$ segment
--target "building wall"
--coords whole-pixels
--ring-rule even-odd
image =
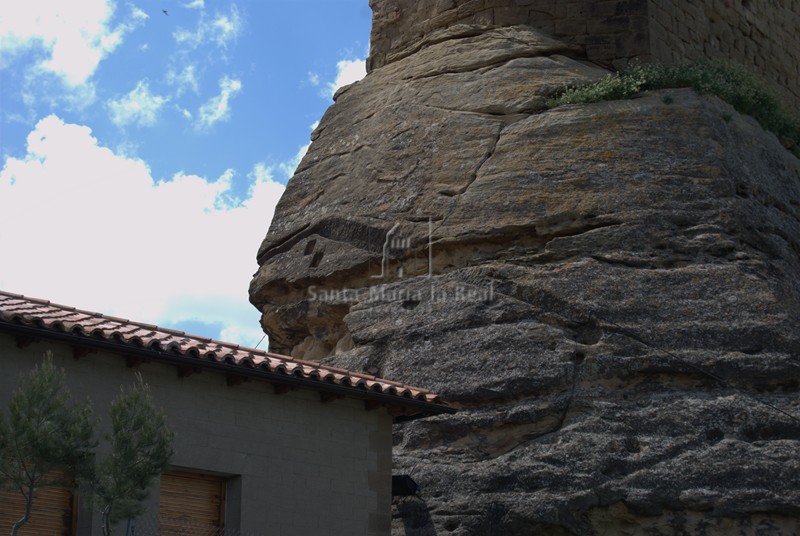
[[[276,396],[270,384],[253,381],[229,387],[224,375],[208,371],[178,379],[175,367],[151,362],[138,367],[159,406],[163,407],[171,426],[176,430],[174,466],[185,470],[229,475],[227,525],[249,535],[304,536],[313,535],[385,535],[389,533],[391,493],[391,419],[385,410],[366,411],[361,401],[342,399],[322,404],[318,392],[303,389]],[[53,350],[56,364],[66,370],[69,385],[75,397],[89,396],[102,420],[101,431],[110,424],[105,412],[122,385],[132,381],[134,372],[120,356],[107,353],[94,353],[75,361],[71,346],[39,341],[20,351],[13,337],[0,332],[0,407],[5,407],[12,391],[17,387],[20,375],[29,371],[47,349]],[[101,535],[97,513],[88,522],[83,511],[78,526],[91,525],[91,536]],[[148,521],[158,514],[158,486],[149,499]],[[97,456],[103,456],[102,444]]]
[[[796,0],[720,0],[672,2],[661,0],[649,0],[650,26],[650,44],[653,56],[661,62],[677,63],[707,59],[724,59],[734,61],[747,67],[775,86],[776,91],[793,110],[800,110],[800,7]]]
[[[589,60],[609,68],[622,69],[631,60],[677,63],[713,59],[725,59],[742,64],[760,75],[773,86],[791,109],[800,110],[800,16],[797,0],[689,0],[678,2],[663,0],[425,0],[369,0],[374,12],[368,69],[377,68],[414,51],[424,40],[445,29],[461,24],[483,27],[496,26],[529,25],[572,45],[576,45]]]

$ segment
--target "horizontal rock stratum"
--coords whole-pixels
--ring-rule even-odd
[[[537,102],[559,88],[602,77],[608,72],[581,59],[581,51],[526,26],[484,27],[457,25],[437,30],[407,54],[372,70],[365,79],[340,91],[313,136],[313,143],[288,186],[258,256],[260,267],[250,286],[251,300],[262,312],[271,350],[385,376],[436,391],[460,409],[459,414],[406,422],[395,429],[394,472],[410,474],[420,486],[419,495],[395,500],[394,535],[430,535],[637,534],[659,535],[798,534],[800,501],[800,162],[751,118],[737,114],[728,104],[683,88],[650,93],[639,98],[539,111]]]

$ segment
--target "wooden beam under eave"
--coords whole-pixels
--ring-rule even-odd
[[[201,368],[195,367],[182,365],[178,365],[177,368],[179,378],[183,378],[188,377],[194,374],[199,373],[203,370]]]
[[[373,411],[385,405],[381,402],[373,400],[365,400],[364,402],[365,410],[368,411]]]
[[[250,381],[248,377],[242,375],[238,375],[228,374],[226,377],[226,382],[228,386],[236,386],[248,381]]]
[[[392,417],[413,416],[421,413],[420,410],[409,408],[397,406],[388,407],[388,412]]]
[[[331,402],[338,399],[344,398],[343,395],[322,391],[320,394],[320,399],[322,403],[326,403]]]
[[[16,335],[15,338],[17,347],[20,349],[23,349],[35,342],[38,342],[38,339],[36,338],[23,335]]]
[[[96,353],[97,350],[95,349],[83,346],[73,345],[73,357],[76,361],[92,353]]]
[[[126,356],[126,364],[127,368],[137,368],[141,365],[150,362],[151,360],[146,358],[130,356]]]
[[[295,388],[289,385],[281,384],[275,384],[274,387],[274,393],[279,395],[287,393]]]

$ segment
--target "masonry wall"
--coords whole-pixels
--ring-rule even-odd
[[[678,2],[661,0],[369,0],[373,11],[373,23],[368,71],[410,54],[425,43],[460,25],[467,36],[466,26],[477,28],[496,26],[529,25],[576,47],[575,54],[608,68],[622,69],[632,60],[671,63],[690,62],[708,59],[726,59],[742,64],[762,76],[794,111],[800,109],[800,8],[797,0],[686,0]]]
[[[696,61],[710,58],[732,60],[745,66],[758,73],[775,87],[789,106],[795,110],[800,109],[800,4],[795,0],[690,0],[679,2],[649,0],[650,26],[650,46],[655,59],[669,63]]]
[[[649,43],[647,17],[647,0],[370,0],[373,11],[373,22],[368,69],[377,68],[409,53],[425,39],[433,38],[436,32],[459,25],[470,25],[482,27],[496,26],[530,25],[577,47],[589,60],[610,67],[625,64],[617,60],[636,58],[646,61],[649,57]]]
[[[178,469],[228,476],[227,526],[249,536],[389,535],[391,492],[391,419],[385,410],[366,411],[362,402],[344,399],[322,404],[316,391],[299,390],[276,396],[270,384],[254,381],[228,387],[225,375],[207,371],[179,379],[175,367],[150,362],[138,368],[177,434],[173,464]],[[122,385],[133,380],[134,370],[127,368],[125,359],[112,353],[94,353],[75,361],[71,346],[39,341],[20,351],[13,337],[0,332],[0,407],[5,407],[12,391],[17,388],[19,376],[28,372],[48,348],[54,352],[56,364],[66,370],[68,383],[75,397],[89,396],[105,428],[110,423],[105,412]],[[82,512],[79,522],[81,536],[100,536],[99,515]],[[150,496],[147,524],[158,515],[158,486]],[[104,453],[102,444],[97,456]]]

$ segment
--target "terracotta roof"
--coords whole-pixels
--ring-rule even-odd
[[[155,359],[164,358],[178,365],[220,369],[219,365],[228,365],[225,372],[259,376],[270,381],[337,393],[341,395],[374,400],[380,395],[380,401],[392,405],[409,406],[427,413],[455,412],[436,395],[425,390],[369,375],[271,353],[156,326],[100,314],[0,290],[0,329],[34,333],[63,339],[67,336],[72,344],[102,347],[125,354],[153,355]]]

